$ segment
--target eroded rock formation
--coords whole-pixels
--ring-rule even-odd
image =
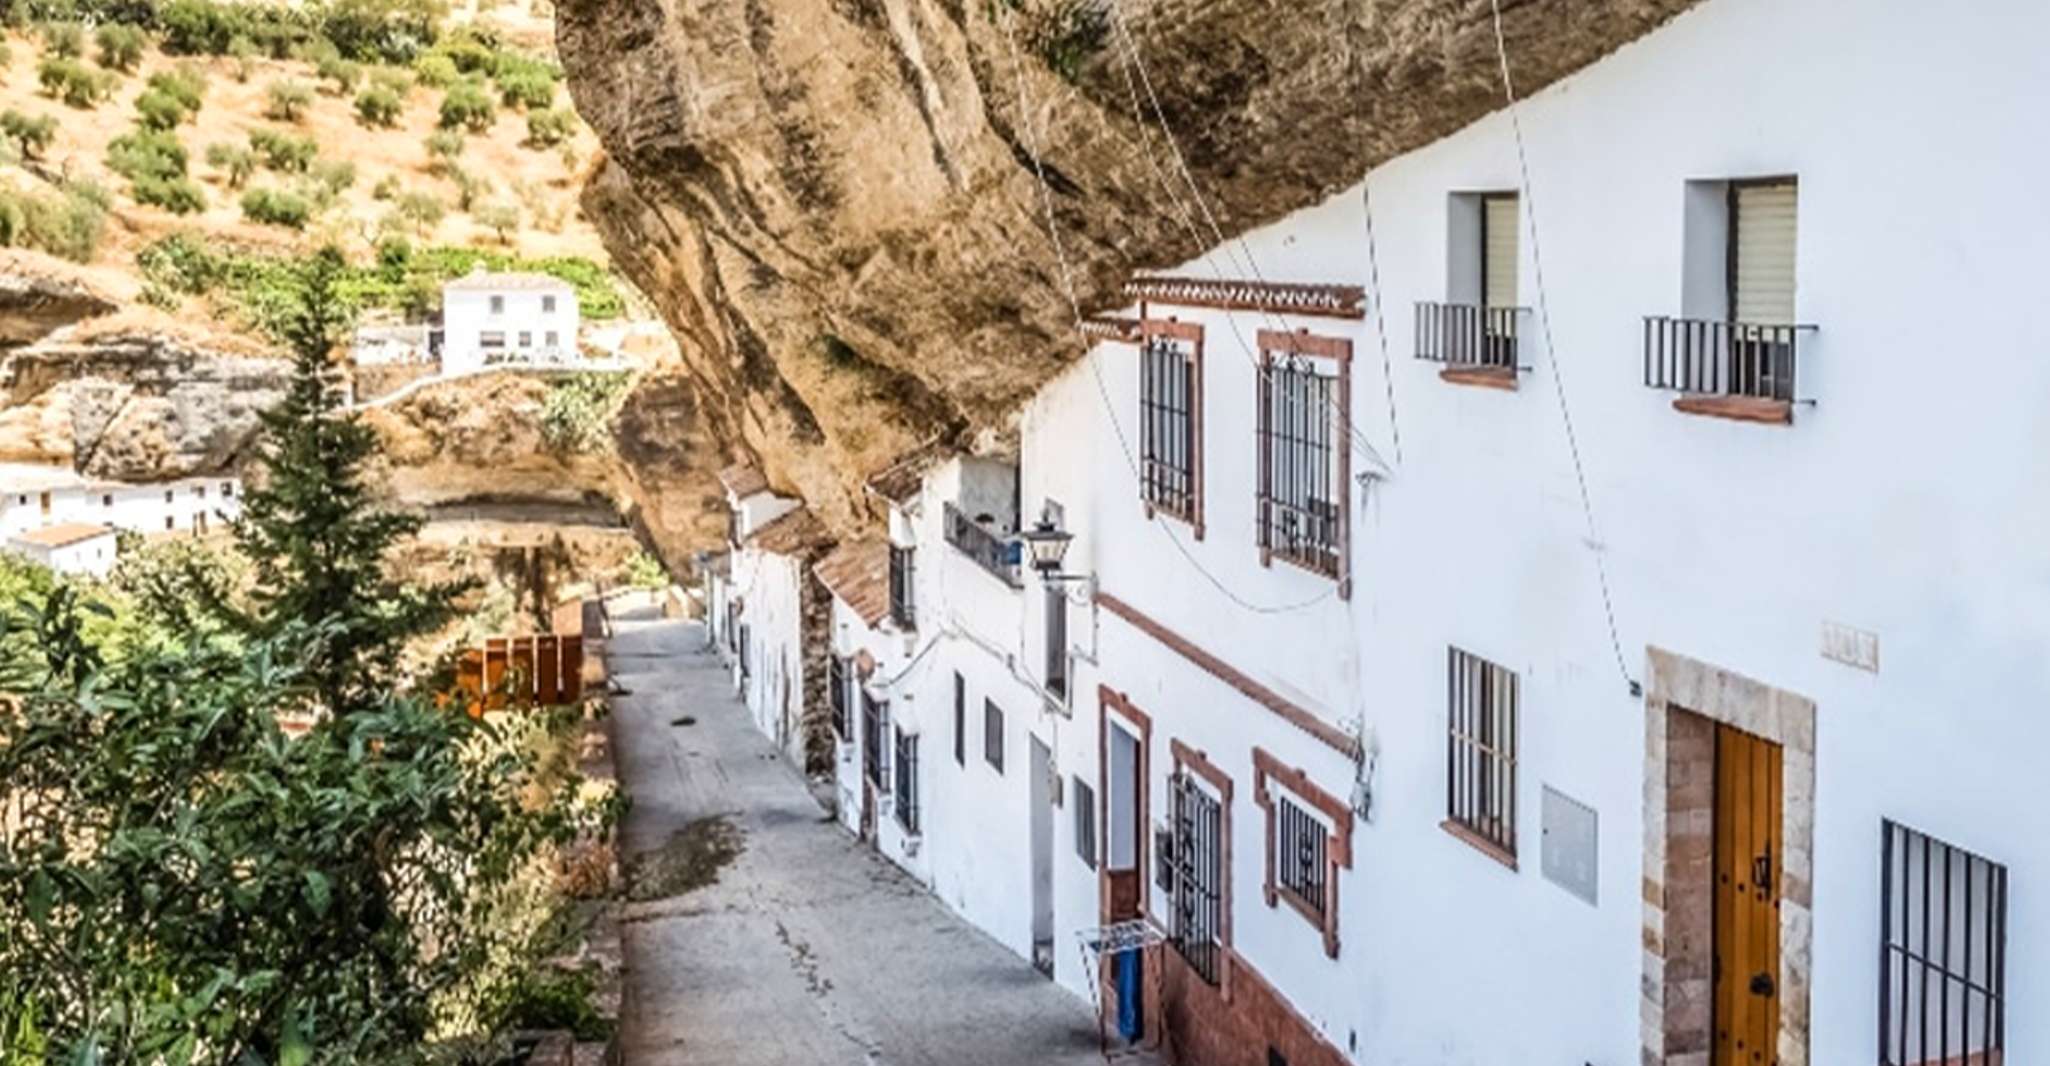
[[[1131,273],[1177,264],[1210,245],[1328,196],[1377,163],[1443,135],[1499,106],[1502,96],[1489,0],[560,0],[557,41],[576,103],[610,154],[584,196],[616,262],[659,306],[682,343],[698,422],[731,450],[754,452],[780,489],[802,493],[828,521],[845,525],[866,508],[857,485],[894,455],[935,436],[987,448],[1021,400],[1080,351],[1061,261],[1084,313],[1119,305],[1118,287]],[[1502,0],[1504,27],[1520,91],[1534,91],[1658,25],[1694,0]]]

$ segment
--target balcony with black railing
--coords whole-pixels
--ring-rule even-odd
[[[1476,304],[1419,301],[1415,309],[1416,358],[1445,365],[1439,376],[1449,382],[1515,389],[1518,371],[1523,367],[1521,346],[1529,309],[1519,307],[1487,306]]]
[[[1673,407],[1683,412],[1780,425],[1791,421],[1793,403],[1800,402],[1796,392],[1796,372],[1804,336],[1816,330],[1812,325],[1773,325],[1647,315],[1643,329],[1643,381],[1648,387],[1678,391]]]
[[[992,528],[994,521],[982,521],[970,516],[951,502],[947,502],[944,511],[945,535],[948,543],[988,572],[1013,588],[1023,588],[1023,544],[1014,533],[1001,533]]]

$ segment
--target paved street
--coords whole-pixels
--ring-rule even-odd
[[[634,799],[622,840],[628,855],[662,847],[681,828],[707,816],[728,815],[743,835],[743,850],[715,883],[669,899],[628,905],[625,926],[626,985],[621,1043],[628,1066],[837,1066],[1026,1066],[1101,1063],[1088,1006],[1037,976],[1027,964],[945,910],[915,883],[831,824],[798,775],[751,726],[697,625],[645,616],[619,618],[606,655],[612,676],[631,693],[616,700],[616,749],[622,781]],[[694,715],[693,726],[671,723]]]

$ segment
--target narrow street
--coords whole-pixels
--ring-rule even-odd
[[[616,748],[623,785],[633,798],[621,841],[627,857],[658,850],[693,822],[724,816],[739,833],[741,849],[715,882],[669,898],[628,904],[624,919],[626,982],[620,1046],[628,1066],[836,1066],[989,1066],[1099,1063],[1096,1028],[1087,1005],[1037,976],[1028,964],[945,910],[917,884],[834,826],[799,776],[751,726],[717,658],[703,649],[703,628],[642,613],[617,616],[606,656],[611,675],[628,692],[615,701]]]

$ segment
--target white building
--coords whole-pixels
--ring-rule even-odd
[[[9,551],[61,574],[103,577],[113,569],[118,557],[116,530],[106,526],[80,523],[62,523],[12,535],[6,543]]]
[[[2008,0],[1937,13],[1891,0],[1850,10],[1818,0],[1712,0],[1518,106],[1496,115],[1372,170],[1373,262],[1359,184],[1244,239],[1264,281],[1221,279],[1209,256],[1131,285],[1132,308],[1093,327],[1104,340],[1023,411],[1016,489],[987,461],[934,462],[890,492],[890,527],[818,568],[832,591],[844,817],[971,919],[1084,995],[1094,984],[1077,939],[1110,921],[1141,921],[1170,942],[1146,951],[1138,1030],[1173,1062],[1237,1064],[2005,1063],[2049,1053],[2050,966],[2050,823],[2034,805],[2050,680],[2050,472],[2042,469],[2050,323],[1994,309],[2033,307],[2032,250],[2050,245],[2050,212],[2028,188],[2050,76],[2038,53],[2050,8]],[[1045,513],[1072,538],[1059,582],[1011,576],[1008,531]]]
[[[63,524],[103,525],[144,534],[183,532],[205,534],[240,516],[240,478],[230,475],[188,478],[158,483],[125,483],[86,478],[67,467],[0,462],[0,537],[11,537],[36,529]]]
[[[443,374],[459,373],[502,362],[557,363],[574,361],[578,356],[579,310],[573,286],[549,275],[526,273],[491,273],[479,271],[446,283],[443,288],[443,333],[441,361]]]

